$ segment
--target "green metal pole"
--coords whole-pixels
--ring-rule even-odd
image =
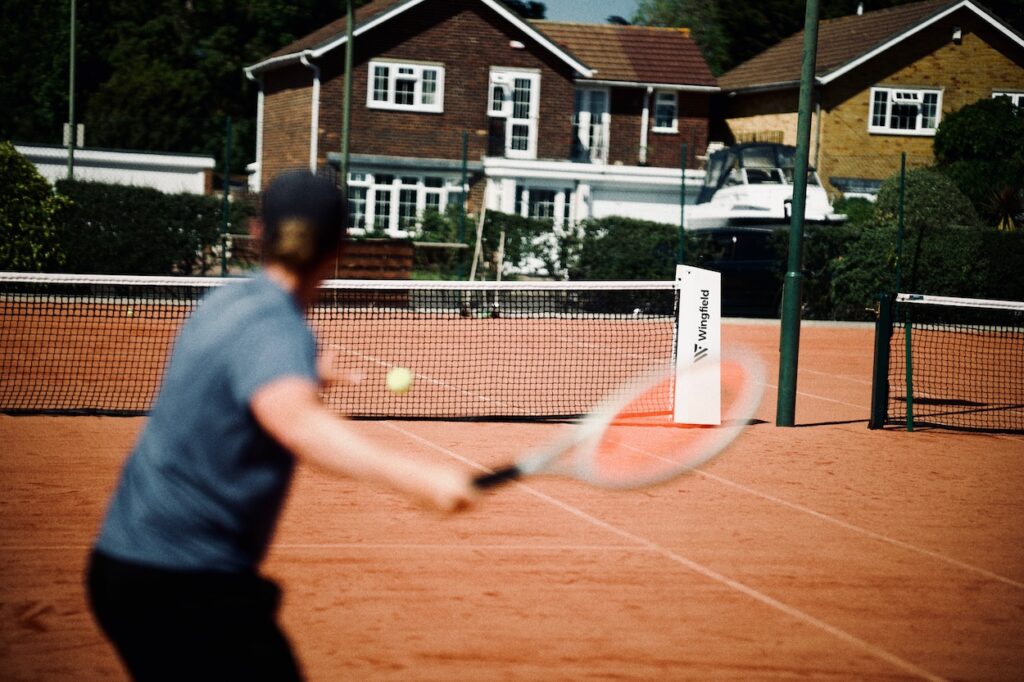
[[[900,293],[902,286],[902,258],[905,227],[905,190],[906,168],[906,152],[901,152],[898,206],[898,218],[896,244],[896,262],[895,285],[896,293]],[[906,431],[913,431],[914,426],[913,407],[912,333],[912,326],[909,307],[904,306],[904,336],[906,399]]]
[[[229,218],[230,186],[230,155],[232,134],[231,117],[226,117],[223,177],[223,191],[221,237],[221,277],[227,277],[227,239]]]
[[[788,268],[784,283],[780,355],[779,383],[776,420],[776,426],[794,426],[802,289],[802,242],[805,212],[812,101],[815,72],[819,9],[818,0],[806,0],[803,55],[799,101],[797,139],[789,243]]]
[[[349,168],[350,123],[351,111],[353,52],[353,31],[354,17],[353,0],[347,0],[347,16],[344,85],[344,96],[341,144],[341,154],[340,171],[341,181],[340,185],[343,191],[347,196],[347,188]]]
[[[906,152],[901,153],[898,207],[898,220],[896,242],[895,293],[901,292],[902,284],[902,264],[903,260],[902,256],[905,226],[905,214],[904,210],[905,198],[906,158]]]
[[[686,190],[685,183],[687,160],[687,143],[681,143],[681,160],[680,164],[681,172],[680,197],[680,224],[678,234],[678,243],[677,264],[683,264],[685,260],[685,210]]]
[[[76,0],[70,0],[69,81],[69,89],[68,140],[67,179],[72,181],[74,174],[75,122],[75,80],[76,52],[75,48],[76,42]]]
[[[462,167],[460,192],[461,196],[459,215],[458,240],[459,243],[465,243],[466,227],[466,219],[468,196],[467,186],[468,180],[468,131],[462,132]],[[462,279],[464,275],[465,265],[465,257],[460,251],[458,270],[458,279]]]

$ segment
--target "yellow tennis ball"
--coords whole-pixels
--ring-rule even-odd
[[[402,367],[393,367],[387,372],[386,383],[389,390],[396,394],[402,394],[407,392],[410,388],[413,381],[413,374],[409,369]]]

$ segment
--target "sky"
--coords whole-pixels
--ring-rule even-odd
[[[547,7],[546,18],[551,20],[590,23],[604,23],[607,16],[612,15],[620,15],[631,21],[637,5],[636,0],[542,0]]]

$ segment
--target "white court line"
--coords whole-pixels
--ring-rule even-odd
[[[812,516],[818,519],[888,544],[921,554],[957,567],[1024,590],[1024,583],[1012,579],[961,561],[940,553],[880,534],[802,505],[788,501],[705,471],[697,470],[694,473],[755,496]]]
[[[726,586],[790,617],[820,630],[872,656],[906,672],[928,680],[943,680],[939,676],[841,629],[759,591],[678,554],[652,541],[629,532],[597,518],[576,507],[547,495],[524,483],[515,483],[520,489],[591,524],[645,548],[711,580]],[[386,426],[420,443],[481,471],[490,471],[486,467],[405,429],[386,422]]]

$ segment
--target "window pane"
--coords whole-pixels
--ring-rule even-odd
[[[923,101],[921,109],[921,127],[925,129],[932,129],[936,128],[938,107],[938,93],[931,92],[923,94]]]
[[[365,228],[366,224],[366,200],[368,189],[361,187],[351,187],[350,185],[348,194],[349,198],[349,214],[348,227],[353,228]]]
[[[425,191],[425,210],[432,210],[440,212],[441,200],[441,196],[440,192],[430,191]]]
[[[530,218],[543,219],[554,219],[554,205],[556,192],[552,190],[530,188],[529,193],[529,200],[528,215]]]
[[[531,80],[522,78],[516,78],[513,94],[513,111],[512,116],[515,118],[530,118],[530,102]]]
[[[898,91],[891,94],[892,102],[890,113],[890,128],[897,130],[916,130],[918,116],[920,109],[919,99],[916,92]]]
[[[406,105],[415,105],[415,85],[416,81],[404,78],[400,78],[395,80],[395,104]]]
[[[426,105],[432,105],[436,103],[437,79],[437,74],[436,70],[430,69],[423,70],[422,85],[422,103]]]
[[[375,199],[374,204],[374,229],[387,229],[390,225],[390,218],[392,199],[392,189],[391,184],[394,178],[392,175],[379,175],[375,177],[376,183],[374,190]]]
[[[879,90],[874,92],[874,99],[872,105],[872,120],[871,125],[875,127],[886,127],[886,112],[888,100],[888,92],[883,90]]]
[[[529,126],[522,124],[515,124],[511,126],[511,149],[521,151],[527,151],[529,148]]]
[[[439,177],[431,177],[429,176],[424,179],[424,185],[427,187],[435,187],[439,188],[444,186],[444,182],[443,178]]]
[[[407,229],[415,226],[417,214],[416,208],[417,190],[413,189],[401,189],[399,195],[399,229]]]
[[[659,93],[656,98],[654,128],[674,129],[676,126],[676,97],[674,93]]]
[[[374,66],[374,82],[373,101],[387,102],[388,98],[388,75],[389,69],[385,66]]]
[[[491,91],[490,112],[496,114],[502,114],[504,111],[504,103],[507,98],[505,88],[502,86],[496,84],[492,86]]]

